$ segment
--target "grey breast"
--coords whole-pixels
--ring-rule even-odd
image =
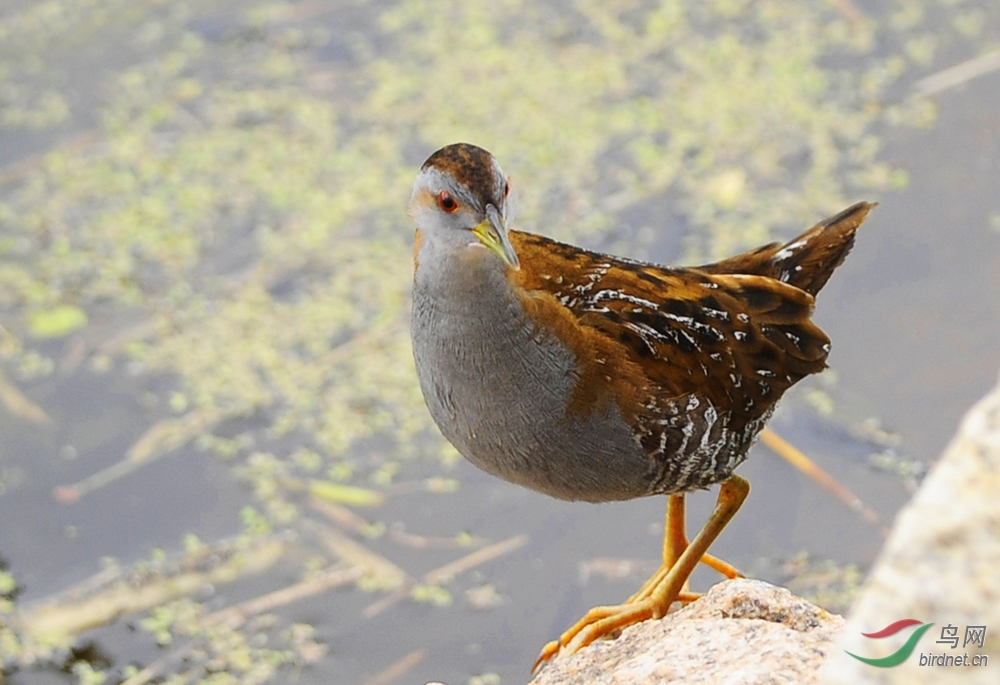
[[[517,298],[507,283],[499,260],[488,258],[471,260],[452,255],[437,255],[419,267],[414,283],[412,325],[413,348],[420,383],[429,411],[446,438],[470,461],[491,474],[561,499],[596,501],[628,499],[649,494],[655,467],[614,405],[595,416],[567,417],[566,407],[579,374],[572,353],[548,332],[527,321]]]

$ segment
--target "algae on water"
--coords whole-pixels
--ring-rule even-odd
[[[512,177],[518,200],[516,226],[645,258],[682,234],[684,260],[710,260],[797,230],[859,198],[872,199],[906,183],[906,174],[881,157],[879,134],[888,125],[931,125],[934,104],[909,92],[913,81],[942,66],[934,60],[945,50],[997,41],[997,7],[956,0],[896,0],[879,16],[863,17],[850,3],[713,0],[709,2],[614,0],[460,2],[456,0],[334,3],[212,2],[15,2],[0,15],[0,137],[52,134],[47,152],[0,167],[0,358],[8,381],[25,386],[69,368],[57,382],[73,383],[73,368],[44,342],[83,334],[78,372],[168,378],[169,389],[148,399],[199,430],[181,437],[227,459],[267,515],[247,527],[296,526],[304,491],[376,502],[398,473],[398,461],[422,455],[450,463],[455,453],[436,436],[415,382],[407,328],[411,227],[403,211],[412,178],[428,152],[462,139],[491,149]],[[117,48],[131,57],[95,80],[93,100],[73,96],[73,65]],[[283,657],[264,653],[225,666],[265,682]],[[147,621],[185,622],[200,609],[181,603],[153,613]],[[11,634],[0,631],[0,660],[11,660]],[[236,652],[250,654],[241,639],[228,634]]]

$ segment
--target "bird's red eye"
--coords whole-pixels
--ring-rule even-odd
[[[504,192],[504,198],[508,197],[510,190],[510,188],[509,181],[505,181]]]
[[[447,213],[452,213],[458,209],[458,202],[446,191],[442,190],[438,196],[438,203],[441,209]]]

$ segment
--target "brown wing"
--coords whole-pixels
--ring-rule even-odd
[[[510,236],[524,266],[513,278],[526,290],[547,292],[572,313],[580,326],[590,330],[592,340],[604,339],[604,348],[625,357],[642,371],[655,391],[677,397],[693,394],[752,418],[769,409],[785,390],[804,376],[823,370],[829,350],[829,339],[810,319],[815,294],[851,248],[854,233],[872,206],[862,202],[821,223],[785,245],[775,244],[714,264],[696,268],[668,268],[595,253],[532,234],[512,232]],[[630,365],[619,374],[635,370]]]
[[[696,269],[671,269],[628,262],[593,253],[574,251],[571,262],[561,257],[558,244],[540,236],[516,235],[513,242],[524,266],[520,272],[523,288],[551,293],[593,339],[604,339],[610,352],[603,357],[625,358],[640,369],[657,392],[677,397],[693,393],[706,396],[717,406],[749,410],[762,409],[766,399],[774,400],[797,379],[823,369],[830,341],[809,319],[814,299],[806,292],[771,278],[750,275],[712,274]]]

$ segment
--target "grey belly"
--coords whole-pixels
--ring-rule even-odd
[[[422,322],[415,316],[413,327],[415,360],[423,394],[431,414],[446,438],[472,463],[493,475],[560,499],[594,501],[624,500],[648,495],[659,472],[613,404],[589,416],[567,416],[566,408],[578,374],[569,352],[550,337],[515,327],[505,330],[494,326],[486,336],[446,335],[441,332],[457,329],[446,321]]]

